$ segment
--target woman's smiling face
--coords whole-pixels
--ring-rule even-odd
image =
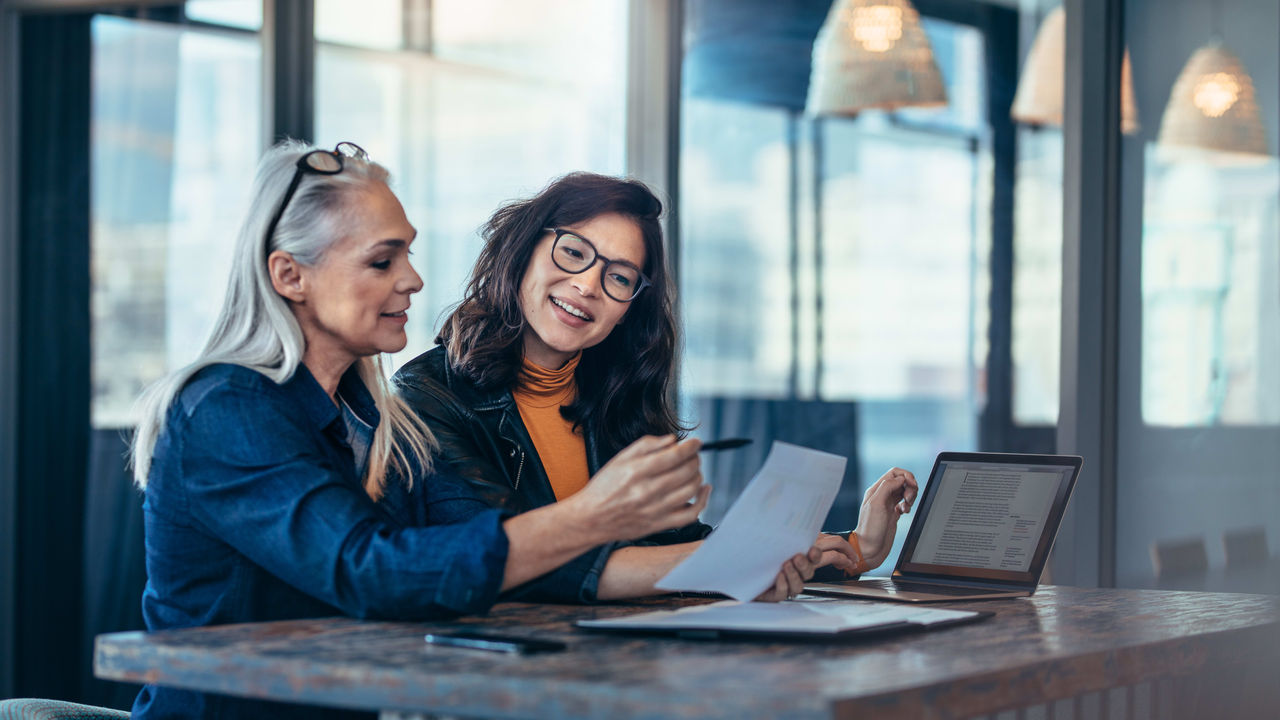
[[[601,343],[623,318],[630,305],[607,296],[601,287],[604,259],[599,259],[583,273],[571,274],[557,267],[551,256],[556,234],[548,230],[535,248],[520,286],[520,303],[526,326],[523,339],[523,356],[534,364],[551,369],[558,369],[578,352]],[[645,244],[640,226],[629,217],[615,213],[606,213],[577,224],[562,227],[588,240],[601,256],[620,261],[627,261],[639,268],[645,267]]]
[[[300,268],[307,290],[305,301],[295,305],[293,310],[304,330],[310,356],[315,352],[341,361],[402,350],[407,342],[405,326],[411,295],[422,289],[422,280],[409,262],[409,248],[416,234],[394,194],[383,183],[374,183],[349,198],[354,217],[350,224],[354,230],[328,248],[316,266]]]

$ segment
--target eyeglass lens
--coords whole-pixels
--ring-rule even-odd
[[[339,142],[335,147],[335,152],[340,153],[343,155],[365,161],[369,161],[369,155],[364,149],[354,143],[347,141]]]
[[[312,151],[304,156],[304,161],[308,168],[320,174],[335,174],[343,170],[343,158],[347,157],[368,162],[368,154],[359,146],[353,143],[344,141],[339,143],[333,152],[318,150]]]
[[[324,174],[335,174],[342,170],[343,164],[339,156],[326,151],[314,151],[307,154],[305,160],[309,168],[317,172]]]
[[[597,259],[597,252],[593,246],[584,239],[570,233],[562,233],[553,247],[553,259],[560,268],[571,273],[582,273],[593,265]],[[625,302],[635,297],[641,284],[641,273],[635,268],[619,262],[610,261],[604,268],[602,281],[604,292],[614,299]]]

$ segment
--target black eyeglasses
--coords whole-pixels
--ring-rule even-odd
[[[555,265],[563,271],[573,274],[579,274],[588,270],[599,260],[605,261],[601,271],[603,289],[606,295],[618,302],[630,302],[651,282],[641,270],[629,261],[610,259],[600,255],[592,243],[571,231],[560,228],[544,228],[544,231],[556,233],[552,248],[552,258]]]
[[[297,161],[295,172],[278,209],[269,224],[265,236],[265,247],[270,249],[270,242],[287,206],[297,189],[304,174],[334,175],[343,171],[345,157],[367,162],[369,157],[366,151],[354,143],[344,141],[337,144],[333,151],[315,150],[306,153]]]

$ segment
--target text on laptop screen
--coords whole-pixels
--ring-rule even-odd
[[[1071,468],[997,465],[952,462],[943,466],[931,513],[921,533],[912,558],[914,562],[1021,572],[1028,571],[1061,482],[1067,481]]]

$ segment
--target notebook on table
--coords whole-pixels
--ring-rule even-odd
[[[931,602],[1005,598],[1031,595],[1038,585],[1083,462],[1079,456],[946,452],[939,454],[921,497],[892,577],[806,584],[806,592],[825,595],[909,602]]]

